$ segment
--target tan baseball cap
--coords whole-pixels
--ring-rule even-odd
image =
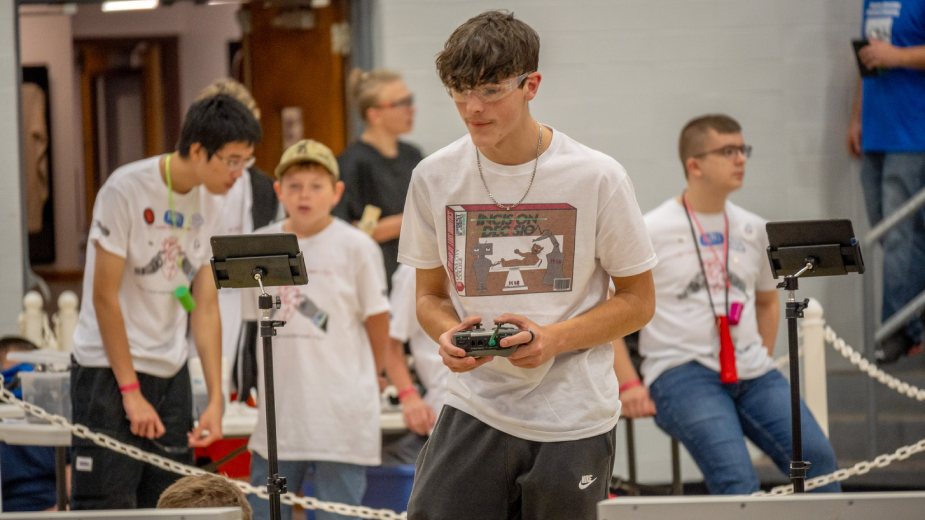
[[[303,139],[294,144],[284,151],[279,164],[275,170],[275,175],[278,180],[286,170],[293,165],[300,163],[315,163],[319,164],[328,170],[333,176],[335,180],[339,180],[339,170],[337,161],[332,151],[325,145],[317,141],[310,139]]]

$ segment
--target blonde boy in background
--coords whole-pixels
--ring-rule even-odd
[[[255,233],[294,233],[298,238],[309,280],[308,285],[267,288],[272,295],[281,299],[281,308],[274,310],[273,319],[287,321],[273,341],[275,398],[280,475],[286,477],[289,490],[300,491],[306,478],[313,477],[315,494],[319,500],[359,505],[366,488],[366,466],[380,465],[380,407],[377,368],[382,366],[388,340],[389,317],[385,275],[380,248],[369,236],[330,214],[344,192],[336,159],[329,148],[314,140],[302,140],[286,149],[276,170],[275,190],[288,218],[259,229]],[[257,426],[248,446],[252,452],[251,484],[265,486],[268,470],[262,356],[258,356],[260,405]],[[257,319],[257,290],[247,290],[242,297],[242,313],[245,319]],[[257,520],[268,517],[268,502],[249,496]],[[338,519],[344,516],[316,511],[317,520]],[[292,518],[291,506],[282,505],[282,518]]]

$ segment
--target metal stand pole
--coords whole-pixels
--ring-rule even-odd
[[[270,520],[281,520],[281,502],[280,495],[287,492],[285,477],[279,475],[277,448],[274,383],[273,382],[272,337],[276,335],[276,327],[283,326],[286,322],[272,320],[270,316],[274,304],[272,296],[266,293],[262,283],[262,274],[258,272],[253,275],[260,287],[261,293],[258,299],[258,305],[262,312],[259,329],[263,344],[265,409],[266,419],[268,462],[267,490],[269,495]],[[279,298],[276,302],[276,308],[280,308]]]
[[[786,316],[788,327],[789,359],[792,435],[792,457],[790,465],[790,477],[795,493],[805,493],[805,479],[811,463],[803,459],[800,396],[799,341],[797,319],[803,317],[803,311],[808,304],[808,298],[800,302],[796,301],[795,292],[798,288],[798,277],[814,267],[811,261],[800,271],[793,275],[786,276],[783,282],[777,286],[789,292],[786,304]]]

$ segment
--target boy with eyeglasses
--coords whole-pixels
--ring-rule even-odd
[[[746,436],[765,452],[785,475],[789,474],[791,446],[790,386],[772,360],[781,306],[766,254],[768,242],[763,219],[726,200],[729,195],[742,187],[751,146],[744,144],[740,123],[722,114],[701,116],[688,122],[680,134],[679,152],[687,183],[686,190],[644,215],[660,263],[653,271],[656,290],[656,311],[652,321],[641,330],[639,340],[643,374],[656,409],[655,422],[665,431],[682,442],[699,466],[710,494],[748,494],[760,488],[745,442]],[[829,442],[805,405],[801,403],[804,455],[812,464],[809,477],[824,475],[837,469],[835,456]],[[819,491],[839,491],[839,485],[834,482]]]
[[[438,71],[469,133],[424,160],[414,171],[406,203],[399,250],[399,262],[416,267],[418,317],[425,331],[438,342],[442,361],[451,371],[446,402],[434,430],[419,457],[408,513],[410,519],[501,518],[594,518],[596,503],[606,498],[614,460],[614,430],[621,411],[610,340],[641,328],[649,319],[654,307],[651,271],[656,261],[629,178],[621,164],[531,117],[528,103],[537,96],[542,77],[538,71],[539,37],[533,29],[506,11],[487,11],[456,28],[436,60]],[[505,355],[473,357],[453,344],[453,334],[473,328],[479,322],[492,331],[499,322],[515,326],[520,332],[499,341]],[[606,299],[610,281],[618,287],[614,298]]]
[[[139,448],[190,464],[193,447],[206,446],[221,437],[222,395],[220,384],[221,335],[216,288],[209,267],[211,236],[220,228],[221,200],[213,195],[228,192],[252,158],[254,145],[261,137],[260,127],[249,110],[230,96],[218,95],[194,103],[186,114],[177,149],[171,153],[140,160],[118,168],[105,182],[96,199],[89,234],[81,310],[74,336],[74,365],[71,372],[71,395],[74,421]],[[73,509],[126,509],[155,507],[160,493],[179,476],[74,437],[72,455]],[[190,381],[188,370],[187,319],[194,336],[208,389],[209,403],[193,429]]]

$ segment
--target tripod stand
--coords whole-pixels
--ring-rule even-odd
[[[813,271],[815,260],[809,257],[804,267],[795,274],[785,276],[784,281],[776,286],[788,292],[785,315],[787,321],[788,333],[791,419],[792,453],[790,468],[790,477],[795,493],[803,493],[805,489],[805,478],[812,463],[803,460],[802,443],[802,430],[800,398],[800,384],[799,345],[797,319],[803,317],[803,311],[808,304],[808,299],[798,302],[795,298],[795,293],[798,288],[798,278],[806,272]]]
[[[805,489],[805,480],[811,464],[803,459],[800,390],[799,343],[797,323],[808,303],[808,298],[798,302],[795,295],[800,277],[841,275],[850,272],[864,273],[864,266],[859,245],[854,236],[851,222],[847,220],[818,220],[814,221],[770,222],[766,225],[769,240],[768,255],[774,279],[784,272],[790,272],[777,287],[787,291],[786,314],[788,329],[792,450],[792,457],[790,465],[790,477],[795,493],[803,493]]]
[[[281,502],[280,495],[287,492],[285,477],[279,475],[273,373],[272,337],[276,335],[276,327],[284,326],[285,322],[272,319],[272,310],[280,307],[279,297],[275,299],[265,291],[265,286],[276,285],[303,285],[307,283],[304,260],[295,235],[287,234],[214,236],[211,240],[213,255],[211,262],[217,288],[238,288],[259,287],[258,306],[261,313],[259,335],[262,339],[264,370],[264,397],[266,421],[268,461],[267,489],[269,496],[270,519],[281,520]]]
[[[254,274],[254,278],[259,285],[261,293],[258,298],[258,307],[261,312],[259,334],[262,339],[264,370],[264,392],[267,436],[268,468],[267,486],[272,520],[280,520],[281,514],[281,503],[280,495],[287,492],[286,478],[279,475],[278,463],[275,409],[275,395],[273,377],[272,336],[276,335],[275,328],[286,325],[284,321],[272,320],[271,316],[274,305],[273,297],[266,293],[262,281],[263,272],[258,268]],[[277,295],[275,302],[275,308],[280,308],[280,301]]]

